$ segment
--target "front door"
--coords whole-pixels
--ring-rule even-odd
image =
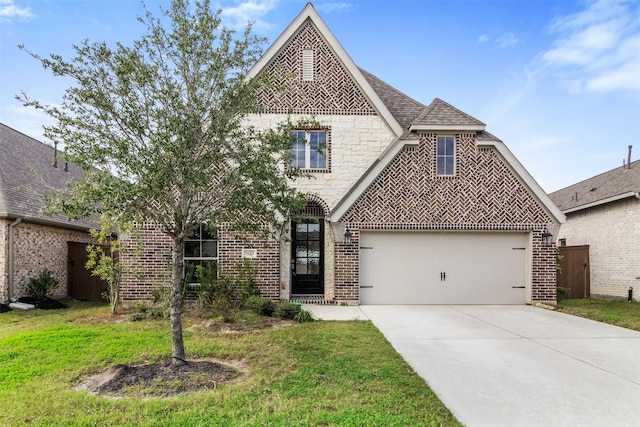
[[[320,295],[324,293],[324,279],[323,275],[324,269],[324,221],[321,219],[301,219],[292,221],[292,294],[316,294]]]

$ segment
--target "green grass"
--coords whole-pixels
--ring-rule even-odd
[[[460,425],[423,381],[403,360],[370,322],[313,322],[283,328],[227,333],[214,332],[203,319],[186,317],[184,323],[186,348],[189,358],[215,358],[222,361],[241,364],[249,374],[236,383],[221,386],[212,392],[202,392],[164,399],[107,399],[72,390],[72,386],[88,375],[103,371],[115,364],[133,364],[167,360],[170,353],[169,327],[166,320],[131,322],[127,316],[114,323],[110,320],[107,306],[75,302],[69,310],[14,312],[0,314],[0,425],[7,426],[124,426],[391,426]]]
[[[640,303],[636,302],[618,301],[610,301],[591,299],[572,299],[568,300],[563,300],[558,303],[558,310],[570,314],[639,331],[640,331]]]

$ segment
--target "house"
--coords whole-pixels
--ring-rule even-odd
[[[251,69],[250,78],[266,74],[287,90],[283,92],[264,90],[258,98],[264,112],[248,118],[254,126],[271,128],[288,117],[314,117],[322,125],[313,129],[292,129],[301,140],[292,147],[292,167],[304,168],[314,176],[293,183],[308,196],[308,204],[302,215],[291,217],[290,234],[280,241],[237,241],[221,223],[216,237],[200,230],[185,245],[185,262],[212,262],[231,272],[243,257],[257,264],[261,295],[272,299],[357,304],[511,304],[556,303],[555,246],[544,242],[543,236],[556,230],[565,217],[499,138],[487,132],[485,124],[436,97],[428,106],[405,95],[357,66],[309,3]],[[124,301],[147,298],[157,285],[168,282],[171,242],[149,224],[139,226],[139,237],[147,248],[142,259],[125,261],[126,274],[121,293]],[[205,255],[203,247],[216,247]]]
[[[87,243],[93,242],[87,230],[96,225],[88,221],[71,222],[63,215],[46,216],[39,212],[44,203],[43,196],[55,190],[64,189],[68,181],[82,177],[82,173],[76,164],[56,160],[57,156],[55,149],[0,123],[0,301],[5,303],[26,295],[26,287],[30,278],[37,276],[42,269],[51,270],[60,283],[56,291],[56,296],[65,296],[71,292],[69,272],[70,268],[69,250],[86,254],[85,247]],[[76,267],[84,268],[84,262],[78,261]],[[78,288],[75,292],[86,291]]]
[[[640,161],[631,162],[631,152],[629,152],[629,161],[624,165],[552,193],[550,197],[566,216],[566,222],[560,228],[558,236],[560,246],[588,246],[588,256],[591,296],[598,298],[628,298],[629,288],[634,288],[633,296],[635,300],[639,300],[640,290]]]

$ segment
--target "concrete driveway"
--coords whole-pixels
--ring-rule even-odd
[[[360,306],[361,311],[377,326],[393,346],[428,384],[461,422],[469,426],[640,426],[640,332],[633,331],[530,306]]]

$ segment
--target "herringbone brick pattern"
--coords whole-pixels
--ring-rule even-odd
[[[456,135],[456,172],[454,176],[436,176],[436,134],[422,134],[418,147],[408,147],[401,151],[342,218],[342,222],[349,223],[354,227],[397,229],[443,229],[476,230],[486,229],[519,230],[534,229],[553,221],[492,148],[476,148],[473,133]]]
[[[258,102],[264,113],[343,115],[376,115],[376,112],[353,79],[345,69],[341,62],[324,41],[314,24],[309,19],[300,29],[290,42],[274,59],[264,72],[272,82],[285,90],[271,89],[263,89],[258,98]],[[313,49],[314,64],[313,81],[302,81],[302,52],[306,49]]]

